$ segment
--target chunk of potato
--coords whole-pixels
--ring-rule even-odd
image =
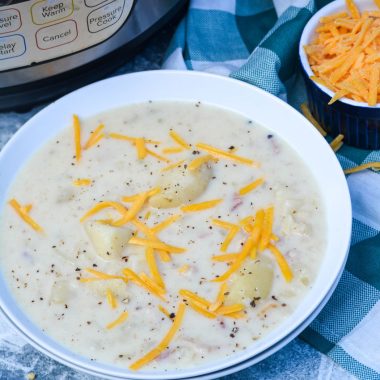
[[[282,218],[281,235],[286,236],[293,235],[306,236],[310,236],[312,231],[310,224],[302,222],[298,222],[295,217],[291,215],[287,215]]]
[[[85,229],[87,234],[90,239],[95,250],[98,256],[102,257],[103,259],[110,260],[120,258],[122,252],[126,246],[131,237],[132,233],[130,229],[123,227],[115,227],[108,225],[100,223],[96,221],[89,221],[84,224]]]
[[[151,197],[149,202],[151,206],[158,208],[173,208],[192,201],[201,195],[206,190],[212,175],[212,169],[207,165],[202,165],[198,170],[190,171],[184,164],[171,170],[162,172],[156,184],[161,190],[161,192]]]
[[[267,298],[271,290],[274,276],[273,268],[271,260],[263,256],[255,261],[246,261],[238,272],[231,276],[229,287],[229,293],[226,297],[226,304],[245,303],[252,301],[252,299],[257,298],[263,299]]]

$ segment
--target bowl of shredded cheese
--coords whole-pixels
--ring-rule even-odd
[[[299,53],[306,85],[310,110],[316,120],[326,132],[333,136],[344,135],[344,143],[366,149],[380,149],[380,0],[336,0],[324,7],[312,17],[306,26],[302,34],[299,47]]]

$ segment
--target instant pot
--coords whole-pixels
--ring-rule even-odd
[[[186,4],[186,0],[14,0],[4,1],[0,0],[0,110],[12,110],[29,107],[35,104],[61,95],[105,75],[113,70],[131,56],[144,41],[172,18],[179,14]]]

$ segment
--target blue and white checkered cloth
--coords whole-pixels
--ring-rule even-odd
[[[299,75],[298,58],[298,44],[302,29],[315,10],[329,2],[325,0],[191,0],[188,14],[180,24],[173,38],[164,63],[163,68],[206,71],[239,79],[262,88],[298,107],[304,96],[304,89]],[[371,380],[380,379],[380,176],[376,173],[368,170],[361,173],[350,175],[347,179],[353,203],[353,233],[348,262],[339,285],[325,308],[302,335],[303,339],[331,358],[360,379]],[[345,146],[337,153],[342,166],[346,168],[367,162],[380,160],[380,151],[365,151]]]

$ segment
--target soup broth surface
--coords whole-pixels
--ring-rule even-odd
[[[319,189],[301,159],[279,136],[251,120],[227,110],[199,103],[171,102],[147,102],[109,111],[81,121],[81,143],[83,147],[99,124],[104,124],[103,138],[87,149],[82,149],[81,160],[76,160],[72,125],[68,127],[37,151],[17,175],[9,191],[9,199],[16,199],[27,214],[43,228],[43,232],[36,231],[21,218],[8,203],[3,208],[0,227],[1,267],[13,295],[28,317],[48,335],[73,351],[97,361],[127,367],[156,347],[172,326],[181,300],[186,304],[184,317],[168,348],[143,368],[150,369],[179,369],[197,366],[229,356],[255,344],[292,314],[313,285],[325,250],[325,216]],[[117,238],[113,242],[111,222],[120,219],[120,212],[111,206],[98,211],[81,221],[82,217],[99,202],[113,201],[131,211],[136,198],[122,199],[158,187],[161,192],[147,198],[135,217],[137,221],[152,229],[170,216],[179,215],[178,219],[155,234],[160,242],[186,250],[178,253],[153,248],[153,256],[165,288],[164,295],[154,294],[125,275],[123,269],[128,268],[139,276],[144,273],[156,284],[147,256],[147,246],[128,243],[131,236],[145,242],[154,240],[130,221],[119,227]],[[241,254],[261,209],[266,219],[273,210],[270,242],[263,248],[252,248],[236,270],[224,281],[213,281],[230,269],[236,257],[224,262],[218,255]],[[251,164],[226,156],[214,156],[189,175],[189,164],[210,153],[198,147],[199,142],[255,162]],[[212,304],[208,316],[198,310],[194,302],[183,296],[183,290],[195,293]],[[160,196],[166,193],[169,180],[174,199],[173,204],[187,191],[184,202],[174,207],[160,207]],[[280,250],[293,276],[288,282],[270,245]],[[181,210],[182,206],[213,200],[220,201],[211,207],[195,211]],[[222,245],[231,229],[217,222],[226,222],[239,227],[229,245]],[[242,309],[231,315],[222,315],[222,308],[238,304]],[[138,158],[137,146],[140,142],[149,151],[145,158]],[[124,311],[129,314],[123,322],[107,329]],[[258,179],[262,179],[255,189],[240,194],[245,187]],[[189,145],[184,147],[169,135],[174,131]],[[223,282],[225,286],[222,305],[215,304]],[[99,278],[99,273],[122,277],[113,279]],[[115,134],[144,139],[136,140],[121,139]],[[179,167],[161,171],[177,161]],[[79,185],[73,182],[84,179],[92,182]],[[181,177],[190,175],[186,186]],[[244,218],[250,216],[251,220],[244,227]],[[121,239],[131,233],[126,242]]]

